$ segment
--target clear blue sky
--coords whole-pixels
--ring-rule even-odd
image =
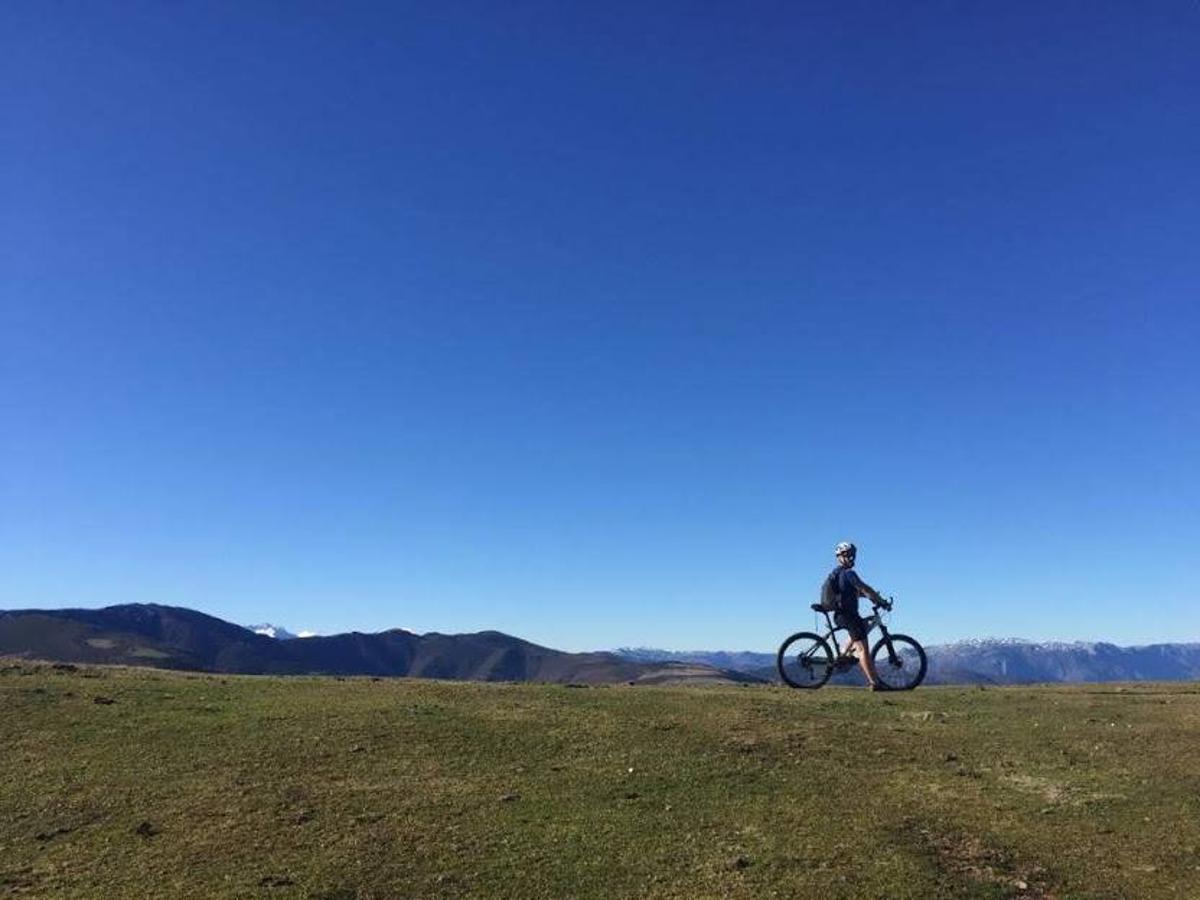
[[[0,608],[152,602],[189,606],[241,623],[270,620],[297,630],[502,630],[557,647],[768,648],[813,617],[807,610],[839,539],[857,540],[863,577],[899,598],[896,626],[931,643],[975,635],[1156,642],[1198,639],[1200,399],[1200,7],[1193,3],[481,3],[5,3],[0,27]]]

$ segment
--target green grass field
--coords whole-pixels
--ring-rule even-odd
[[[573,687],[368,679],[224,677],[126,669],[62,669],[10,661],[0,668],[0,896],[107,898],[210,897],[343,898],[536,897],[1200,897],[1200,687],[1194,684],[1052,688],[931,688],[889,696],[834,687],[811,693],[767,687]]]

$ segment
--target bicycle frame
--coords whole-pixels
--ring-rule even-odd
[[[891,653],[890,635],[879,611],[884,608],[873,602],[872,607],[872,614],[862,618],[867,627],[865,632],[868,637],[877,626]],[[844,649],[838,641],[833,639],[837,632],[848,632],[845,628],[835,625],[830,610],[820,610],[826,621],[827,631],[820,636],[831,644],[831,648],[840,655]]]
[[[868,653],[870,648],[869,637],[877,627],[881,635],[881,640],[886,648],[889,660],[895,662],[897,658],[890,633],[883,619],[883,612],[890,611],[890,606],[886,607],[872,600],[872,613],[862,618],[867,627],[864,642],[868,644]],[[846,666],[843,662],[845,650],[835,635],[839,632],[848,632],[845,628],[835,625],[831,612],[814,605],[814,610],[819,612],[825,617],[827,631],[819,636],[830,645],[834,655],[833,673],[848,671],[857,667]]]

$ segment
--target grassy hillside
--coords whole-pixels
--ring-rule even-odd
[[[888,696],[841,689],[805,693],[770,687],[592,687],[358,679],[225,677],[130,669],[64,669],[13,661],[0,667],[0,896],[59,897],[847,897],[1187,897],[1200,885],[1200,690],[1194,685],[1065,688],[931,689]]]

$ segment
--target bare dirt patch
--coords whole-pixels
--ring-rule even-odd
[[[956,885],[971,884],[992,886],[1001,890],[1003,896],[1052,900],[1058,896],[1051,888],[1041,867],[1023,864],[1007,851],[995,846],[977,835],[943,830],[912,820],[903,826],[904,838],[930,857],[941,875],[947,889],[954,890]]]

